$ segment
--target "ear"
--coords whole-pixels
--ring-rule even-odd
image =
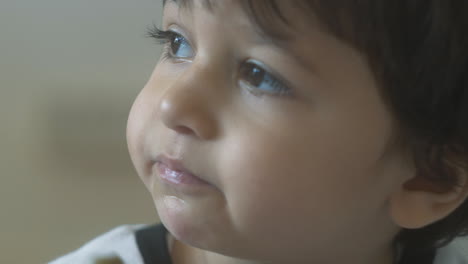
[[[403,228],[410,229],[415,229],[424,227],[446,217],[461,205],[468,198],[468,175],[467,171],[460,169],[458,175],[458,185],[454,187],[445,188],[430,180],[418,174],[412,178],[404,182],[397,191],[392,194],[390,198],[390,214],[395,224]]]

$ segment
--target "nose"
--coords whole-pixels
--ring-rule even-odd
[[[215,72],[207,67],[199,67],[191,66],[175,76],[174,80],[169,81],[170,85],[164,91],[159,104],[159,114],[163,124],[178,133],[190,136],[194,136],[200,139],[207,140],[215,138],[219,134],[217,122],[217,108],[222,96],[219,87],[221,83]]]

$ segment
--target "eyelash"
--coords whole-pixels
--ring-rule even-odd
[[[173,35],[171,31],[166,31],[159,29],[156,25],[152,25],[154,26],[148,27],[147,31],[147,35],[148,37],[156,39],[158,42],[158,44],[166,44],[166,43]]]
[[[178,33],[170,30],[165,31],[160,29],[155,25],[151,26],[153,27],[148,28],[147,36],[156,40],[159,45],[164,45],[164,49],[161,55],[161,59],[179,60],[182,59],[172,53],[171,49],[173,42],[175,38],[180,37],[186,41],[184,37]],[[284,81],[277,77],[268,70],[266,70],[262,64],[257,62],[254,60],[248,60],[243,62],[241,66],[242,69],[249,65],[254,68],[259,69],[264,72],[267,76],[274,78],[273,82],[270,80],[273,84],[277,90],[277,91],[273,93],[262,91],[256,91],[260,89],[248,89],[254,94],[260,97],[265,95],[282,96],[287,96],[291,94],[291,91],[288,85],[284,85]]]

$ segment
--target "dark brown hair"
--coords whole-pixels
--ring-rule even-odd
[[[298,12],[317,18],[322,27],[336,37],[360,51],[368,60],[380,85],[384,99],[400,123],[401,139],[410,149],[420,176],[446,190],[457,187],[461,173],[468,174],[468,1],[448,0],[350,0],[343,1],[317,0],[296,0],[290,2],[299,7]],[[402,230],[395,241],[411,249],[426,250],[438,248],[453,240],[457,236],[468,235],[468,200],[446,218],[421,229]],[[251,16],[266,33],[272,33],[271,13],[276,15],[276,19],[284,24],[289,26],[288,20],[281,8],[280,1],[268,0],[246,0],[245,5]],[[270,14],[267,18],[264,14]]]

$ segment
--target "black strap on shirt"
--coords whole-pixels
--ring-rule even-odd
[[[401,259],[398,263],[399,264],[433,264],[435,257],[435,250],[431,249],[432,250],[404,250]]]
[[[168,232],[162,224],[157,224],[138,230],[135,235],[137,244],[145,264],[173,264],[169,253],[166,236]]]

